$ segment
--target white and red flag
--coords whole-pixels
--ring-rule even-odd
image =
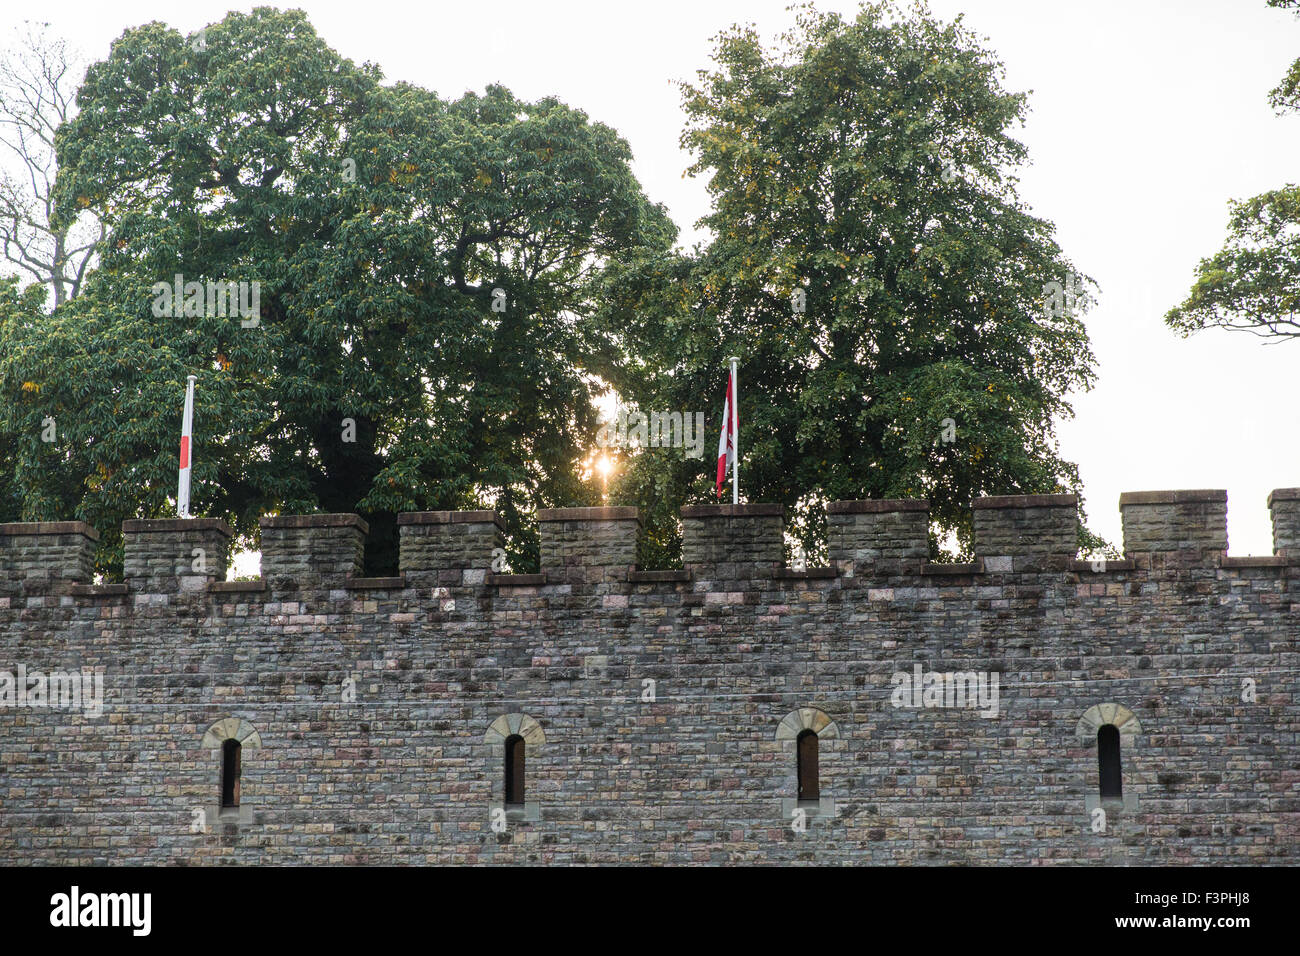
[[[192,422],[195,375],[189,375],[187,379],[186,395],[184,404],[182,433],[179,460],[179,476],[177,506],[178,517],[189,518],[191,466]]]
[[[728,470],[730,467],[733,483],[733,503],[738,503],[738,412],[736,400],[737,388],[737,358],[732,358],[723,412],[718,450],[716,485],[717,496],[721,497]]]

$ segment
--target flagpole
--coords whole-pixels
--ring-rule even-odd
[[[177,511],[180,518],[189,518],[190,494],[190,482],[192,459],[192,423],[194,388],[196,376],[190,374],[187,378],[186,396],[184,404],[179,476],[178,483]]]
[[[737,369],[738,357],[732,356],[730,360],[732,380],[731,384],[732,398],[731,407],[733,440],[735,445],[735,458],[733,464],[733,504],[738,504],[738,486],[740,461],[738,423],[738,374]]]

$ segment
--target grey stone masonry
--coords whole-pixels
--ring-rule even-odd
[[[1227,494],[1225,490],[1129,491],[1121,495],[1120,503],[1125,553],[1141,562],[1150,562],[1153,554],[1162,556],[1155,561],[1165,567],[1181,562],[1190,565],[1218,563],[1227,549]]]
[[[494,554],[502,554],[504,523],[493,511],[471,511],[465,512],[437,511],[398,514],[399,563],[408,583],[417,586],[427,583],[460,584],[468,578],[482,583],[491,569]]]
[[[167,593],[179,591],[204,591],[211,582],[224,580],[228,564],[232,529],[222,520],[209,518],[163,519],[129,520],[123,523],[124,545],[124,576],[135,580],[138,589],[154,593]]]
[[[884,561],[895,562],[906,560],[923,563],[929,556],[929,501],[922,499],[882,499],[830,502],[827,507],[827,524],[828,556],[831,564],[848,570],[856,566]]]
[[[1030,566],[1045,567],[1052,565],[1062,567],[1078,553],[1078,500],[1075,494],[1001,496],[976,499],[973,508],[974,551],[989,570],[1011,570],[1014,556],[1015,570],[1028,570]]]
[[[368,523],[355,514],[320,514],[300,516],[268,516],[260,519],[262,546],[262,577],[272,588],[341,587],[350,577],[359,576],[363,560],[365,536],[369,530]]]
[[[631,509],[560,509],[540,514],[545,574],[505,575],[490,571],[502,527],[491,512],[401,515],[400,576],[358,579],[366,523],[354,515],[277,516],[263,520],[263,581],[217,582],[211,568],[180,595],[190,545],[226,539],[220,523],[132,522],[124,584],[89,586],[94,531],[81,523],[0,525],[0,859],[36,865],[776,864],[1296,866],[1300,859],[1300,557],[1284,512],[1295,498],[1275,491],[1276,555],[1203,558],[1222,543],[1222,492],[1125,496],[1130,560],[1070,561],[1066,502],[1014,497],[975,507],[984,559],[967,565],[925,562],[925,502],[839,502],[830,508],[832,568],[782,569],[782,509],[774,504],[684,508],[686,571],[629,571],[637,521]],[[1101,792],[1097,739],[1108,726],[1118,730],[1123,797]],[[818,801],[799,801],[798,738],[805,729],[818,734]],[[515,734],[526,742],[524,796],[506,803],[506,746]],[[222,749],[230,738],[240,742],[239,808],[222,806]],[[62,676],[75,671],[102,676],[102,708],[79,707]],[[16,675],[49,675],[49,694],[15,699]],[[1151,549],[1192,544],[1189,559]]]
[[[684,566],[703,580],[740,580],[769,578],[784,561],[784,506],[767,504],[736,504],[688,506],[681,509]]]
[[[540,568],[549,580],[595,583],[601,581],[625,581],[627,571],[635,566],[639,514],[635,507],[583,507],[579,508],[544,509],[537,512],[540,536]]]
[[[87,584],[92,578],[96,542],[99,538],[98,532],[87,523],[79,521],[0,524],[0,594],[63,594],[76,584]]]
[[[1268,506],[1271,514],[1275,555],[1300,555],[1300,487],[1273,490],[1268,498]]]

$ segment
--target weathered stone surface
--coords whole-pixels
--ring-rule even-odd
[[[399,537],[399,562],[410,583],[417,585],[435,582],[459,583],[466,579],[466,572],[479,571],[479,583],[492,568],[495,555],[498,559],[496,571],[504,570],[503,521],[491,511],[458,512],[434,512],[406,513],[398,515]]]
[[[272,587],[309,589],[315,587],[341,586],[349,578],[361,576],[362,560],[368,524],[355,514],[321,514],[301,516],[271,516],[260,519],[262,562],[262,576]]]
[[[848,571],[859,564],[904,560],[923,561],[929,557],[929,502],[922,499],[905,500],[843,501],[830,502],[827,509],[828,535],[828,554],[832,566],[844,566]]]
[[[1120,507],[1126,552],[1131,554],[1151,552],[1201,554],[1210,559],[1227,550],[1227,492],[1222,490],[1196,490],[1192,491],[1169,491],[1127,492],[1120,496]]]
[[[540,567],[550,582],[598,583],[606,581],[625,581],[628,568],[636,564],[636,543],[639,520],[636,508],[622,507],[544,509],[537,514],[540,533]]]
[[[191,535],[222,537],[220,528],[136,526],[126,590],[88,587],[93,530],[84,527],[0,526],[0,672],[104,667],[104,713],[0,706],[0,854],[13,863],[510,863],[1295,864],[1300,854],[1297,691],[1300,571],[1288,496],[1272,496],[1279,559],[1217,562],[1219,499],[1195,495],[1125,501],[1128,561],[1043,563],[1066,545],[1068,505],[1026,499],[981,506],[982,560],[942,575],[924,564],[925,503],[846,503],[829,508],[835,574],[780,576],[782,512],[768,505],[686,511],[686,572],[629,575],[636,517],[614,512],[544,515],[546,574],[518,583],[490,572],[501,526],[491,513],[401,516],[401,576],[357,585],[365,525],[353,516],[278,517],[263,524],[265,578],[259,591],[181,572]],[[897,706],[898,679],[924,670],[998,679],[998,709]],[[1120,728],[1124,797],[1100,799],[1096,736],[1107,720]],[[820,799],[810,808],[797,801],[796,740],[804,727],[819,732]],[[504,739],[515,732],[527,741],[524,809],[503,809]],[[241,805],[236,813],[219,808],[220,743],[242,738]],[[1106,832],[1092,832],[1094,807],[1107,810]],[[209,813],[206,832],[192,830],[195,808]],[[803,833],[790,827],[796,809],[808,820]]]
[[[762,580],[771,578],[774,569],[782,564],[784,552],[784,510],[780,505],[743,504],[690,506],[681,509],[683,536],[683,564],[699,581]]]
[[[1269,496],[1268,501],[1272,521],[1275,555],[1293,555],[1300,554],[1300,488],[1274,489]]]
[[[90,582],[94,564],[95,543],[100,536],[90,525],[79,521],[0,524],[0,595],[68,594],[77,584],[85,585]]]
[[[215,519],[190,519],[131,520],[124,522],[124,576],[132,580],[140,591],[154,592],[175,590],[190,591],[204,590],[211,582],[224,581],[228,564],[232,530],[225,522]]]
[[[1012,557],[1011,565],[1015,570],[1028,569],[1035,561],[1042,567],[1049,558],[1060,558],[1062,565],[1078,552],[1077,496],[1070,494],[1056,495],[1008,496],[977,499],[974,504],[973,525],[976,554],[984,558],[986,570],[994,570],[999,558]]]

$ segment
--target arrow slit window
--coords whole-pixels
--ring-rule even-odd
[[[818,734],[810,729],[804,729],[796,739],[798,791],[798,801],[803,802],[814,802],[820,799],[818,756]]]
[[[1122,773],[1119,729],[1113,724],[1105,724],[1099,728],[1097,736],[1100,789],[1100,795],[1104,798],[1122,798]]]
[[[222,749],[220,808],[238,808],[240,799],[241,744],[232,738],[223,741]]]
[[[526,745],[522,735],[514,734],[505,740],[505,801],[507,808],[518,809],[525,805],[525,767]]]

